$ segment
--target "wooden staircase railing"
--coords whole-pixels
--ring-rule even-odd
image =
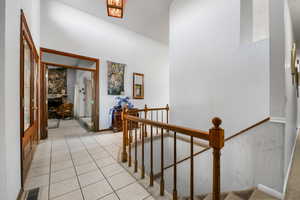
[[[150,133],[150,186],[153,186],[154,179],[153,170],[153,137],[156,128],[156,135],[160,134],[161,153],[160,168],[160,195],[163,196],[165,191],[164,186],[164,133],[174,134],[174,154],[173,167],[174,171],[173,180],[173,200],[178,200],[177,187],[177,134],[179,133],[184,135],[190,137],[190,199],[194,200],[194,138],[205,140],[209,142],[209,146],[213,149],[213,192],[212,190],[213,200],[220,200],[221,195],[220,168],[220,154],[221,150],[224,146],[224,131],[220,126],[222,122],[220,118],[215,117],[212,121],[214,126],[207,132],[169,124],[168,125],[169,117],[169,105],[163,108],[149,108],[145,105],[145,109],[137,110],[134,114],[126,108],[122,111],[123,129],[123,139],[122,162],[128,162],[128,166],[131,167],[132,163],[131,153],[132,149],[132,143],[134,143],[134,172],[137,172],[138,165],[137,154],[138,132],[139,130],[142,147],[142,159],[140,167],[141,169],[141,178],[145,179],[145,140],[144,138],[148,136],[148,130]],[[158,118],[158,112],[161,112],[161,119]],[[153,112],[156,112],[156,118],[154,118]],[[140,113],[137,118],[136,112]],[[163,116],[164,112],[166,113],[166,117]],[[127,151],[127,145],[128,147],[128,154]],[[150,112],[150,118],[148,117]]]

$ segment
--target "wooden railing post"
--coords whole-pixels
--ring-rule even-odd
[[[222,122],[222,120],[221,119],[216,117],[212,121],[214,127],[209,130],[209,137],[210,145],[213,149],[213,200],[220,200],[221,186],[221,171],[220,162],[221,150],[224,146],[224,131],[220,126]]]
[[[123,145],[122,158],[122,162],[127,162],[127,153],[126,148],[128,141],[128,122],[126,118],[127,114],[128,114],[128,110],[126,106],[124,109],[123,107],[122,115],[123,131]]]
[[[144,112],[145,116],[144,116],[147,121],[148,108],[146,103],[145,105],[145,111]],[[147,126],[144,126],[145,130],[144,131],[144,137],[147,137],[148,136],[147,131]]]
[[[168,125],[169,121],[169,108],[170,110],[169,105],[168,103],[166,107],[166,113],[167,111],[166,115],[167,113],[166,118],[166,122]]]

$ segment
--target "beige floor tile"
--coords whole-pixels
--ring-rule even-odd
[[[49,185],[49,176],[48,174],[46,175],[39,176],[35,177],[32,177],[27,179],[25,185],[25,190],[27,190],[42,186],[46,186]]]
[[[125,171],[124,168],[123,168],[117,163],[118,164],[113,164],[105,167],[103,168],[102,169],[103,174],[107,177],[109,177],[119,173]]]
[[[70,152],[66,153],[56,156],[52,156],[51,163],[53,164],[66,161],[71,160],[71,157],[69,153]]]
[[[42,186],[44,187],[40,187],[38,200],[48,200],[49,190],[49,186]]]
[[[74,167],[70,168],[69,168],[55,172],[51,174],[51,183],[55,183],[60,182],[64,180],[69,179],[73,177],[76,177],[76,175]]]
[[[59,197],[52,199],[55,200],[83,200],[82,194],[80,190],[76,190],[76,191],[71,192]]]
[[[142,200],[148,196],[150,195],[142,186],[137,183],[135,183],[128,186],[117,191],[117,193],[120,198],[120,200]]]
[[[145,199],[146,200],[156,200],[151,196],[150,196]]]
[[[94,171],[80,175],[78,178],[79,178],[79,180],[81,187],[84,187],[93,183],[99,182],[99,181],[104,179],[104,177],[99,170],[96,170]]]
[[[96,161],[97,165],[101,168],[114,164],[118,163],[117,162],[115,159],[110,156],[111,157],[104,158]]]
[[[71,160],[67,160],[67,161],[60,162],[52,164],[51,167],[51,171],[54,172],[58,171],[72,167],[73,167],[73,162]]]
[[[77,166],[93,162],[93,159],[91,157],[87,156],[85,156],[81,157],[73,158],[74,165]]]
[[[106,196],[98,200],[119,200],[117,196],[115,196],[117,195],[113,193],[111,194]]]
[[[97,169],[97,165],[93,162],[91,163],[89,163],[78,166],[76,166],[77,175],[85,174],[85,173],[93,171]]]
[[[52,184],[50,187],[50,197],[51,199],[62,195],[68,193],[77,189],[79,189],[79,185],[77,179],[78,178],[72,178],[74,179],[69,179],[58,183]]]
[[[106,181],[107,180],[103,180],[103,181],[90,185],[82,189],[84,196],[85,200],[95,200],[100,199],[100,198],[105,196],[113,192],[112,188],[109,185]]]
[[[131,175],[126,172],[122,172],[124,173],[120,173],[115,175],[108,178],[108,180],[114,189],[117,190],[123,187],[135,182],[136,181]]]
[[[50,173],[50,166],[44,166],[46,167],[42,167],[30,168],[30,169],[28,173],[28,177],[31,178],[29,177],[34,177],[44,175],[46,175]]]

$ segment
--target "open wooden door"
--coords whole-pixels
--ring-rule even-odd
[[[38,80],[39,60],[37,52],[29,30],[26,21],[25,16],[23,12],[21,12],[21,29],[20,52],[20,104],[21,102],[20,117],[21,158],[22,180],[22,184],[23,184],[30,166],[36,146],[39,140],[38,135]]]

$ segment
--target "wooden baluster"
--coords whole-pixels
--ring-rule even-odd
[[[156,121],[158,122],[159,121],[158,116],[158,111],[156,111]],[[160,134],[159,133],[159,130],[158,132],[159,128],[157,126],[156,128],[156,135]]]
[[[123,128],[123,145],[122,158],[122,162],[127,162],[127,154],[126,150],[127,140],[127,131],[128,131],[127,129],[128,123],[126,118],[128,110],[127,108],[124,108],[122,112],[122,116]]]
[[[138,136],[137,131],[138,127],[136,128],[135,129],[135,156],[134,171],[136,174],[138,167],[137,152],[137,138]],[[138,125],[139,127],[139,122]]]
[[[161,121],[163,124],[164,120],[164,111],[162,109],[161,114]]]
[[[153,111],[151,111],[151,116],[150,114],[151,118],[151,121],[153,121]]]
[[[153,126],[151,126],[150,135],[151,133],[150,138],[150,186],[153,186],[154,185],[154,181],[153,168]]]
[[[163,128],[161,128],[161,173],[160,188],[160,195],[163,196],[164,194],[164,139]]]
[[[176,132],[174,132],[174,159],[173,163],[174,163],[173,173],[174,181],[173,179],[174,184],[173,191],[173,200],[177,200],[178,199],[177,190],[177,163],[176,165],[177,161],[177,147]]]
[[[223,121],[219,118],[214,118],[212,121],[214,127],[209,130],[209,133],[210,145],[213,149],[213,200],[220,200],[221,187],[220,162],[220,154],[221,150],[224,146],[224,131],[220,126],[222,122]]]
[[[189,160],[191,161],[190,166],[191,164],[190,171],[190,199],[193,200],[194,198],[194,147],[193,149],[194,145],[193,136],[191,136],[190,154],[191,159]]]
[[[132,125],[132,121],[130,121],[129,132],[129,137],[128,152],[128,167],[131,167],[132,163],[131,149],[132,137],[132,130],[133,126]]]
[[[166,122],[168,125],[169,121],[169,105],[167,103],[166,110],[166,114],[167,122]]]
[[[142,124],[140,124],[139,135],[140,141],[142,138]]]
[[[145,158],[145,153],[144,149],[145,151],[145,146],[144,141],[145,137],[144,136],[145,124],[142,124],[142,164],[141,169],[142,167],[141,172],[141,178],[144,179],[145,177],[145,166],[144,162]]]
[[[145,118],[147,121],[148,108],[146,104],[145,105]],[[148,136],[146,126],[145,127],[144,136],[147,137]]]

